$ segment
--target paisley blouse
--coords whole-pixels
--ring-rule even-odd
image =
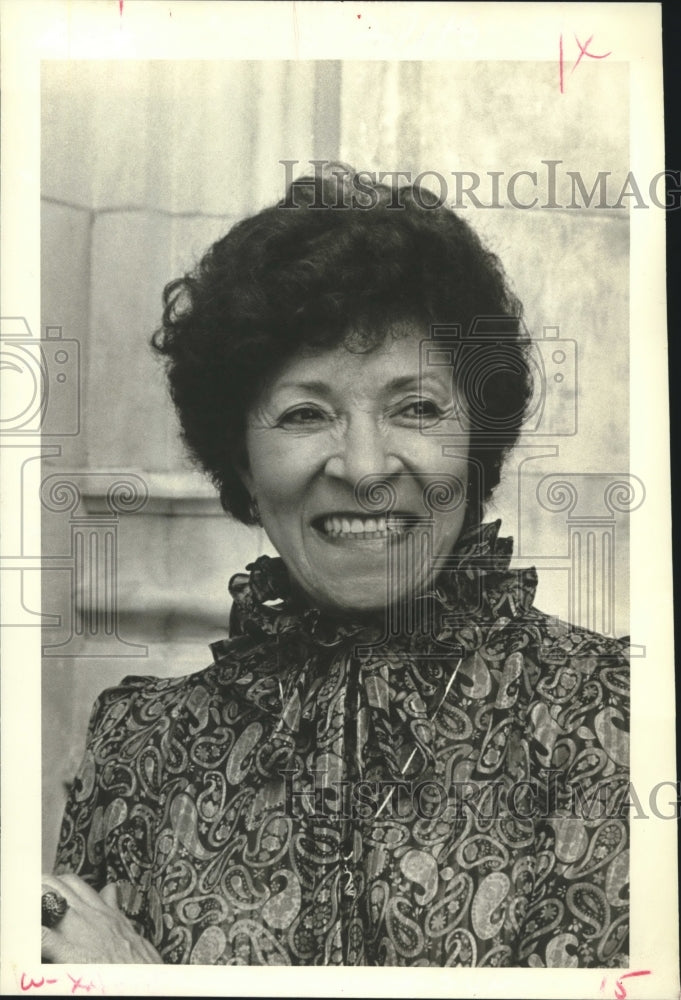
[[[498,537],[499,522],[463,534],[447,569],[420,602],[422,613],[395,628],[377,620],[341,621],[296,603],[282,561],[263,556],[229,583],[233,598],[230,638],[213,643],[214,664],[183,678],[130,677],[100,696],[93,711],[85,756],[66,805],[55,871],[74,871],[96,888],[116,882],[121,907],[168,963],[429,966],[621,967],[627,964],[628,896],[627,810],[628,680],[626,644],[550,618],[533,607],[536,572],[509,569],[513,541]]]

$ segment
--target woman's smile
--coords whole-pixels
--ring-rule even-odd
[[[346,515],[334,515],[318,518],[312,526],[327,538],[342,542],[349,542],[361,540],[387,540],[390,534],[395,537],[404,531],[404,522],[388,516],[366,516],[350,513]]]
[[[374,610],[424,587],[431,579],[435,560],[451,551],[463,525],[468,474],[468,432],[454,398],[451,369],[445,367],[419,375],[421,330],[405,324],[391,332],[380,347],[359,354],[345,346],[296,356],[270,381],[249,415],[246,437],[248,467],[243,470],[243,481],[257,503],[263,525],[294,581],[314,604],[345,610]],[[452,496],[458,498],[448,510],[434,512],[428,502],[429,488],[444,481],[451,485]],[[429,536],[422,552],[407,543],[420,529]],[[383,502],[373,502],[377,492]]]

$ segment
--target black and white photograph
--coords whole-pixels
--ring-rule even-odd
[[[31,817],[5,825],[3,855],[21,928],[3,929],[5,988],[34,994],[335,995],[341,986],[373,995],[520,996],[552,996],[658,998],[678,992],[674,698],[664,264],[664,213],[681,204],[680,177],[664,167],[659,6],[634,4],[296,3],[67,3],[14,5],[2,8],[26,58],[4,59],[4,75],[26,89],[25,116],[11,94],[3,128],[20,139],[30,171],[2,144],[23,222],[3,203],[5,293],[2,302],[4,672],[4,816],[24,789]],[[353,978],[372,965],[382,978]]]

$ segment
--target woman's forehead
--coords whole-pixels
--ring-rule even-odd
[[[347,384],[363,384],[383,388],[391,384],[398,388],[419,382],[421,376],[428,381],[437,382],[447,381],[447,375],[434,370],[421,372],[422,343],[428,338],[423,328],[415,326],[408,331],[403,329],[398,336],[387,336],[375,346],[367,350],[359,350],[346,341],[333,347],[321,349],[306,348],[287,359],[269,383],[270,390],[282,390],[290,388],[303,388],[318,389],[324,386],[337,387]]]

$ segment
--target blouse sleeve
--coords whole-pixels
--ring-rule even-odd
[[[535,887],[525,917],[518,964],[536,967],[620,967],[628,965],[629,891],[629,826],[628,822],[629,756],[629,664],[621,645],[609,639],[598,654],[571,660],[547,682],[543,710],[545,726],[555,732],[550,760],[548,807],[537,823]]]
[[[154,835],[158,817],[158,786],[160,766],[159,732],[161,736],[168,717],[159,710],[158,682],[151,678],[127,678],[120,686],[104,691],[95,702],[90,720],[84,757],[69,792],[62,822],[54,870],[55,874],[76,873],[99,892],[107,883],[116,882],[120,907],[138,926],[143,934],[149,873],[153,856]]]

